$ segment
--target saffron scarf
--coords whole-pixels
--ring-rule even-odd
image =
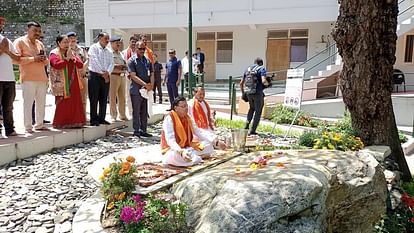
[[[193,106],[193,113],[194,119],[198,127],[204,129],[208,129],[211,124],[211,118],[210,120],[211,112],[210,108],[207,102],[205,100],[204,102],[207,109],[207,116],[203,109],[200,102],[195,97],[193,100],[194,105]]]
[[[171,111],[169,115],[171,117],[173,124],[174,132],[177,144],[182,148],[185,148],[189,146],[198,151],[199,151],[203,150],[203,146],[198,142],[193,142],[193,129],[190,117],[187,115],[181,119],[175,111]],[[170,147],[167,143],[164,130],[163,130],[161,134],[161,146],[162,154],[165,154],[170,148]]]

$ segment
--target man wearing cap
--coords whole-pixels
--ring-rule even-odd
[[[21,37],[15,40],[14,43],[16,50],[21,57],[18,62],[20,71],[20,77],[23,94],[24,118],[24,124],[26,133],[33,133],[32,118],[32,107],[34,100],[36,103],[36,107],[35,111],[36,115],[36,123],[34,127],[35,130],[48,130],[44,125],[45,107],[48,79],[45,70],[45,66],[48,65],[48,61],[43,43],[39,39],[42,33],[40,24],[36,22],[29,22],[27,25],[27,35]]]
[[[89,58],[89,63],[88,70],[89,68],[88,91],[90,103],[90,125],[94,126],[98,126],[101,124],[111,124],[105,120],[108,95],[109,89],[110,75],[113,69],[113,56],[112,52],[107,47],[109,40],[109,34],[105,32],[100,32],[98,36],[98,42],[92,45],[91,46],[88,52]],[[98,112],[98,103],[99,105],[99,115]]]
[[[13,108],[13,104],[15,97],[15,81],[13,69],[12,60],[18,61],[21,58],[15,53],[17,53],[11,41],[7,38],[2,35],[5,23],[5,18],[0,16],[0,105],[2,108],[3,122],[5,129],[6,136],[17,136],[16,132],[14,131]],[[0,123],[0,136],[2,126]]]
[[[121,37],[115,35],[110,38],[113,55],[114,64],[114,68],[111,74],[110,79],[109,99],[110,107],[110,114],[113,122],[117,121],[118,111],[120,120],[124,121],[128,120],[125,114],[125,86],[126,81],[125,79],[126,63],[122,54],[120,50],[121,46]],[[118,104],[118,110],[117,107],[117,102]]]
[[[83,68],[80,73],[80,79],[84,88],[82,89],[81,90],[81,94],[83,106],[86,115],[87,92],[88,92],[86,72],[88,67],[89,59],[87,51],[83,48],[78,45],[77,36],[78,35],[74,32],[68,32],[67,35],[69,42],[70,49],[74,51],[81,59],[83,63]]]

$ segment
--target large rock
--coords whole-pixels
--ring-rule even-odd
[[[207,171],[187,179],[175,185],[172,190],[178,198],[189,205],[188,223],[200,233],[219,232],[280,232],[284,233],[293,232],[297,233],[328,232],[372,232],[373,226],[381,217],[385,213],[387,192],[383,169],[369,152],[357,153],[347,153],[336,151],[312,150],[308,151],[287,151],[281,156],[274,155],[267,166],[249,174],[248,164],[257,154],[253,153],[239,157]],[[237,172],[235,167],[240,167],[241,171]],[[280,161],[285,167],[280,168]]]

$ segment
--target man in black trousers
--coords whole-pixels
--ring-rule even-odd
[[[107,48],[109,41],[109,34],[105,32],[101,32],[98,36],[99,41],[91,46],[88,52],[89,58],[89,72],[88,89],[90,104],[90,125],[94,126],[98,126],[101,124],[111,124],[105,120],[107,103],[108,98],[109,88],[110,75],[112,71],[114,66],[113,55],[112,51]],[[99,114],[98,111],[98,103],[99,105]]]

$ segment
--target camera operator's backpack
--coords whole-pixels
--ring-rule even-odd
[[[258,70],[263,66],[258,66],[253,67],[249,67],[247,71],[246,70],[246,75],[244,83],[244,92],[247,94],[255,94],[258,80],[257,74]]]

